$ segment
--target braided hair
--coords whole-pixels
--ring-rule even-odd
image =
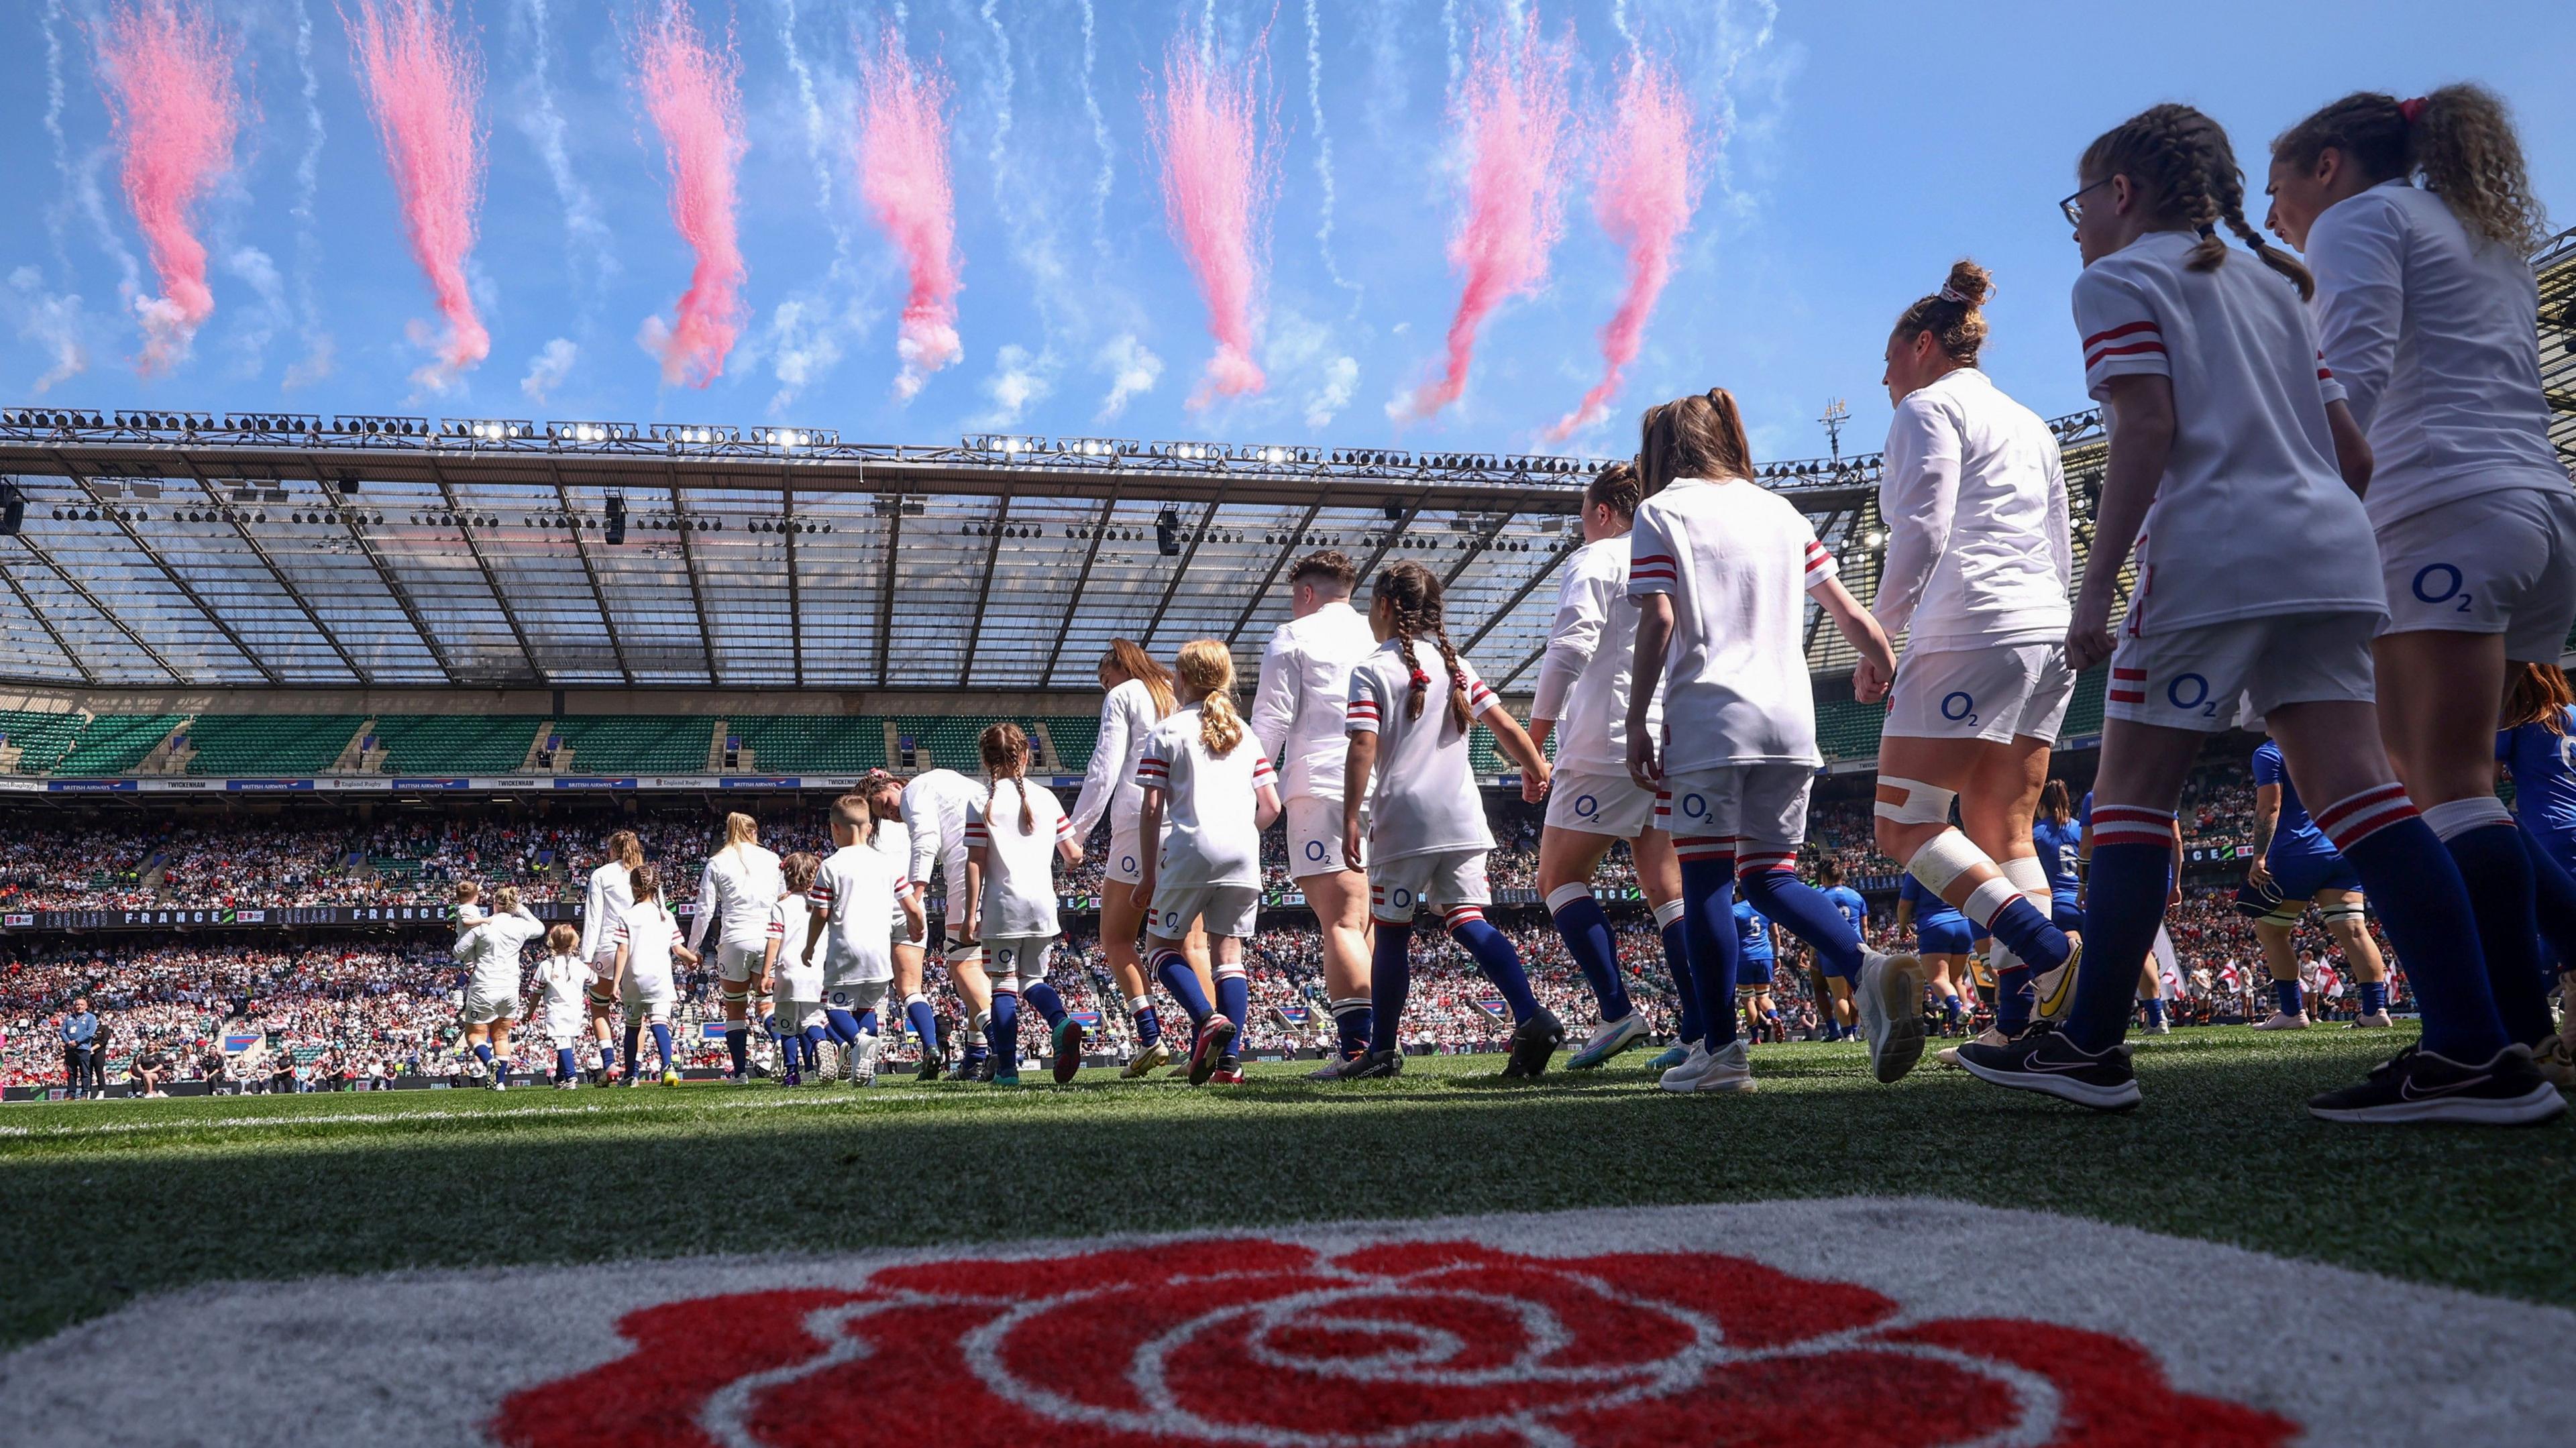
[[[1411,677],[1406,717],[1416,721],[1422,716],[1430,678],[1415,656],[1415,641],[1427,634],[1436,644],[1449,680],[1447,712],[1450,723],[1463,735],[1472,725],[1464,673],[1442,617],[1444,590],[1439,577],[1421,564],[1406,559],[1385,567],[1373,582],[1373,598],[1386,602],[1390,610],[1392,630]]]
[[[1015,723],[999,723],[986,727],[979,737],[979,751],[982,763],[991,776],[986,811],[988,820],[998,795],[999,784],[1006,778],[1015,782],[1020,802],[1019,832],[1025,836],[1034,829],[1034,812],[1026,780],[1031,750],[1025,732]]]
[[[2142,204],[2149,215],[2165,223],[2185,225],[2200,237],[2187,264],[2192,270],[2211,271],[2224,262],[2227,248],[2216,232],[2224,224],[2267,266],[2290,281],[2303,301],[2313,297],[2314,281],[2305,266],[2269,244],[2243,214],[2244,178],[2224,130],[2208,116],[2189,106],[2165,102],[2142,112],[2097,138],[2085,151],[2079,165],[2080,179],[2096,181],[2123,174],[2143,192]]]

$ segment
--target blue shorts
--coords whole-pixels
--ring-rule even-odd
[[[1955,922],[1930,925],[1916,924],[1916,946],[1919,954],[1963,955],[1969,953],[1971,946],[1971,929],[1965,919],[1961,918]]]
[[[2051,908],[2051,922],[2060,932],[2081,933],[2084,925],[2084,914],[2073,894],[2060,893],[2052,895]]]
[[[2265,862],[2283,899],[2289,901],[2311,900],[2320,889],[2358,891],[2362,888],[2359,876],[2340,854],[2314,854],[2302,852],[2267,858]]]
[[[1735,984],[1740,988],[1755,987],[1768,988],[1773,982],[1775,958],[1770,955],[1755,955],[1748,953],[1740,955]]]

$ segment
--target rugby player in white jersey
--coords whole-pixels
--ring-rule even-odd
[[[1085,842],[1105,814],[1110,823],[1110,841],[1104,864],[1100,927],[1103,950],[1135,1030],[1138,1048],[1123,1072],[1129,1078],[1142,1076],[1171,1059],[1138,950],[1138,937],[1145,920],[1131,888],[1142,878],[1154,848],[1139,835],[1143,793],[1133,780],[1146,737],[1176,706],[1170,673],[1132,640],[1113,639],[1099,666],[1099,679],[1106,692],[1085,780],[1070,817],[1074,839]]]
[[[784,892],[779,856],[758,844],[755,818],[736,811],[725,818],[726,844],[709,857],[702,871],[697,907],[689,935],[690,948],[701,951],[711,923],[720,916],[723,922],[716,951],[730,1065],[727,1081],[738,1085],[748,1082],[748,1020],[750,1001],[761,975],[770,910]]]
[[[891,947],[894,974],[892,992],[901,1001],[903,1012],[921,1048],[916,1080],[926,1082],[938,1080],[946,1060],[936,1015],[923,988],[926,939],[916,933],[901,908],[890,917]],[[862,843],[881,854],[909,877],[912,861],[911,837],[902,815],[903,781],[883,770],[871,770],[859,789],[870,805],[871,823]]]
[[[1319,922],[1322,972],[1338,1039],[1337,1063],[1358,1058],[1369,1050],[1371,1023],[1370,959],[1372,938],[1367,874],[1342,854],[1346,701],[1350,668],[1379,647],[1367,617],[1350,604],[1358,569],[1344,553],[1328,549],[1309,554],[1290,569],[1291,620],[1274,631],[1264,654],[1248,724],[1266,757],[1275,759],[1286,814],[1289,872]]]
[[[1526,779],[1522,794],[1527,802],[1548,801],[1540,848],[1538,886],[1560,935],[1600,1006],[1600,1025],[1567,1063],[1568,1070],[1589,1070],[1648,1040],[1648,1022],[1629,1000],[1608,915],[1593,895],[1590,882],[1614,843],[1628,841],[1637,878],[1658,926],[1676,989],[1680,1020],[1676,1044],[1664,1066],[1678,1065],[1702,1033],[1681,922],[1680,869],[1668,835],[1654,824],[1655,795],[1639,787],[1626,773],[1626,731],[1637,609],[1627,598],[1629,533],[1642,493],[1635,466],[1622,461],[1603,470],[1588,486],[1581,521],[1586,542],[1567,558],[1532,707],[1529,736],[1540,748],[1555,737],[1554,778],[1545,784]],[[1660,709],[1650,700],[1646,727],[1660,729]]]
[[[466,928],[456,941],[454,955],[471,970],[461,1013],[465,1041],[477,1061],[488,1071],[491,1089],[506,1090],[511,1036],[522,996],[521,955],[525,946],[545,932],[544,924],[522,904],[517,886],[503,886],[494,894],[494,912]]]
[[[619,917],[611,932],[618,997],[626,1021],[627,1086],[641,1085],[641,1034],[649,1027],[660,1060],[662,1084],[675,1085],[680,1081],[672,1036],[672,1020],[676,1004],[676,983],[672,967],[674,959],[696,966],[700,955],[682,943],[677,919],[663,900],[658,868],[648,863],[635,867],[629,879],[633,901]]]
[[[588,990],[589,1024],[600,1051],[599,1084],[609,1084],[618,1065],[614,1023],[619,1014],[612,933],[618,920],[632,903],[631,871],[645,862],[638,837],[630,830],[617,830],[609,836],[605,846],[610,858],[590,872],[585,891],[578,952],[591,969],[592,980]]]
[[[919,775],[903,786],[897,808],[910,842],[911,858],[900,872],[918,900],[927,900],[932,872],[937,870],[944,893],[944,958],[952,984],[969,1015],[963,1035],[959,1077],[980,1078],[990,1067],[985,1037],[992,997],[980,945],[965,934],[970,895],[966,885],[967,819],[971,806],[986,797],[986,787],[960,772],[939,767]]]
[[[814,968],[817,947],[829,940],[820,969],[820,992],[827,1031],[842,1045],[848,1078],[861,1086],[871,1083],[881,1038],[878,1016],[894,977],[889,937],[883,923],[899,908],[915,934],[925,927],[921,906],[900,867],[863,843],[874,819],[867,797],[853,793],[834,801],[828,828],[836,851],[819,866],[807,895],[809,923],[798,951],[801,968]],[[952,896],[966,887],[962,869],[953,879]]]
[[[579,1069],[576,1052],[585,1025],[584,996],[591,976],[588,962],[579,955],[580,932],[568,924],[556,924],[547,931],[545,942],[549,953],[538,967],[532,983],[533,1007],[526,1016],[537,1025],[555,1054],[554,1087],[569,1090],[578,1084]]]

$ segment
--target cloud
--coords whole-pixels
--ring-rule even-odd
[[[88,360],[84,334],[87,329],[80,296],[73,294],[50,294],[44,290],[41,274],[34,266],[19,266],[8,277],[7,307],[19,336],[38,345],[49,359],[49,367],[31,382],[31,391],[38,395],[86,369]]]
[[[780,385],[768,404],[773,415],[793,403],[804,389],[827,373],[843,357],[843,319],[832,315],[817,297],[796,297],[780,302],[774,309],[767,335],[773,373]]]
[[[558,337],[548,341],[530,362],[529,369],[520,382],[521,391],[533,402],[542,405],[550,402],[552,395],[566,380],[578,357],[578,345],[568,338]]]
[[[255,305],[236,314],[241,318],[229,345],[240,357],[234,373],[241,377],[255,377],[263,368],[268,345],[278,332],[293,325],[294,318],[287,299],[284,279],[273,259],[258,247],[245,245],[232,248],[224,257],[225,271],[239,280],[254,294]]]
[[[1124,410],[1130,400],[1155,388],[1163,369],[1163,362],[1131,333],[1121,333],[1100,349],[1095,358],[1095,369],[1111,377],[1113,383],[1094,421],[1104,424],[1114,421]]]
[[[1343,355],[1332,359],[1324,366],[1324,379],[1320,387],[1308,396],[1305,405],[1304,420],[1307,428],[1319,430],[1329,425],[1338,413],[1352,401],[1356,391],[1359,375],[1359,364],[1353,356]]]
[[[997,351],[997,370],[982,383],[982,390],[993,404],[992,410],[978,420],[978,426],[1007,427],[1017,424],[1029,407],[1052,394],[1058,364],[1052,353],[1033,353],[1019,344],[1006,344]]]

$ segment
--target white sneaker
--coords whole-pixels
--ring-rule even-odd
[[[2312,1022],[2304,1011],[2294,1015],[2277,1011],[2266,1020],[2254,1024],[2253,1030],[2307,1030]]]
[[[2172,1028],[2170,1023],[2165,1021],[2154,1021],[2143,1028],[2144,1035],[2157,1036],[2170,1035]]]
[[[859,1051],[854,1043],[838,1047],[838,1057],[834,1073],[839,1081],[846,1083],[855,1083],[857,1078],[857,1067]]]
[[[1658,1083],[1662,1090],[1678,1094],[1749,1091],[1755,1088],[1745,1044],[1740,1037],[1715,1053],[1708,1052],[1703,1045],[1693,1044],[1692,1057],[1684,1063],[1665,1072]]]
[[[857,1058],[854,1074],[855,1083],[859,1085],[871,1085],[876,1073],[878,1058],[882,1048],[882,1036],[877,1034],[862,1035],[853,1052]]]
[[[1632,1011],[1629,1015],[1617,1021],[1605,1023],[1594,1031],[1583,1046],[1567,1062],[1568,1070],[1587,1070],[1596,1068],[1623,1052],[1645,1043],[1649,1035],[1649,1025],[1642,1011]]]
[[[1893,956],[1867,952],[1853,992],[1874,1078],[1882,1084],[1893,1083],[1909,1073],[1921,1056],[1923,1040],[1922,1004],[1925,987],[1918,958],[1910,954]]]
[[[1990,1026],[1969,1041],[1962,1043],[1994,1047],[2006,1044],[2009,1038],[1994,1027]],[[1936,1053],[1939,1060],[1946,1065],[1959,1066],[1959,1046],[1944,1047]]]
[[[505,1081],[496,1080],[491,1084],[491,1089],[496,1092],[506,1091],[508,1088]]]
[[[2385,1011],[2358,1015],[2353,1021],[2349,1023],[2348,1028],[2357,1030],[2393,1028],[2393,1020]]]

